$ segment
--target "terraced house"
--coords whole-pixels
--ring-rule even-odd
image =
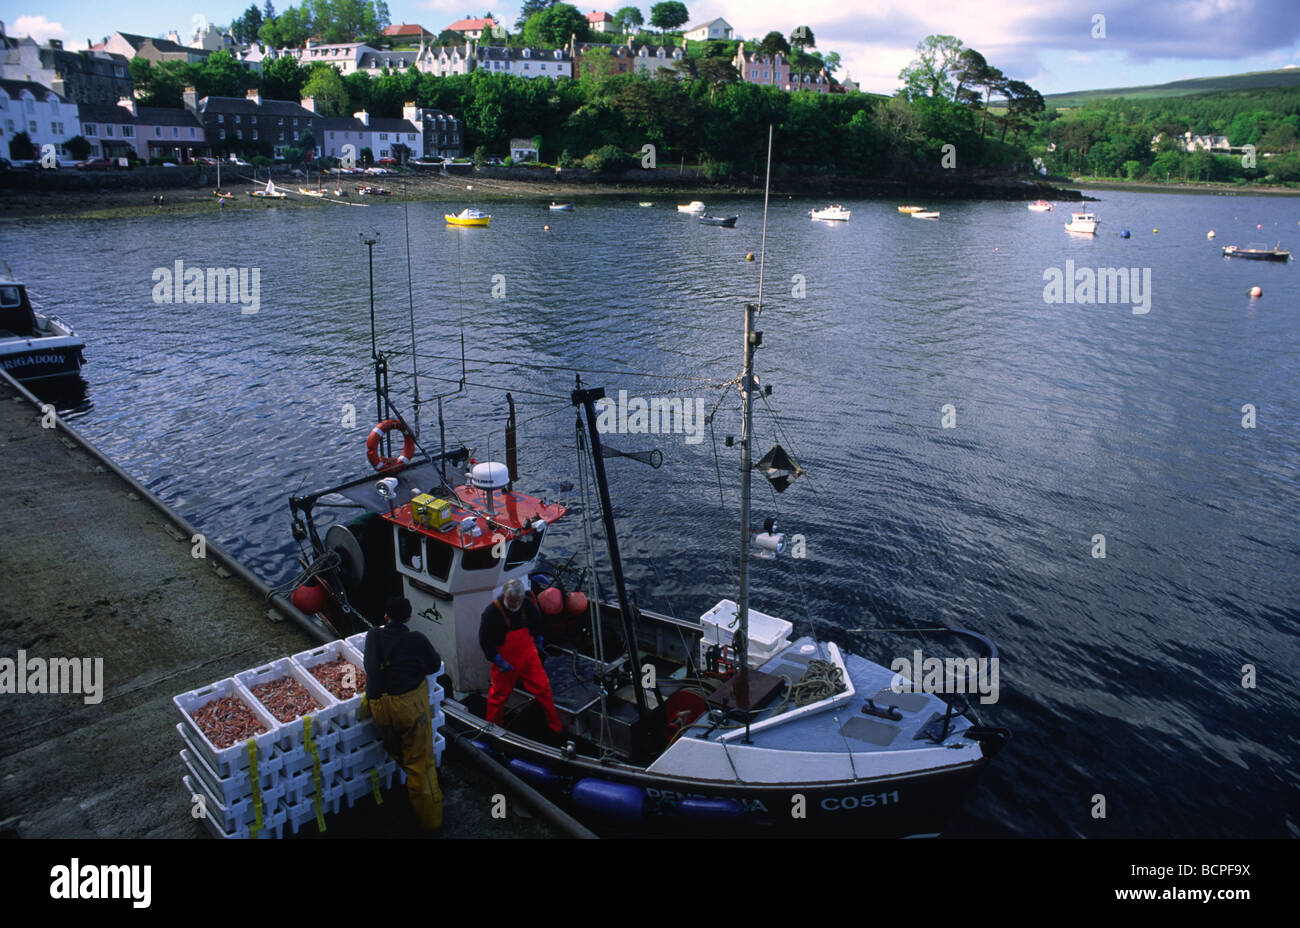
[[[18,133],[25,133],[36,148],[38,158],[44,145],[53,144],[56,158],[68,158],[64,143],[79,133],[77,104],[64,99],[47,87],[31,81],[0,80],[0,157],[11,158],[10,144]]]
[[[36,83],[52,91],[63,99],[75,103],[114,103],[123,96],[132,96],[133,88],[128,57],[103,50],[67,51],[60,40],[51,40],[42,46],[30,38],[15,39],[5,36],[4,24],[0,21],[0,78]]]
[[[190,87],[183,92],[184,106],[201,121],[209,144],[219,151],[244,149],[247,142],[258,143],[259,147],[270,149],[273,157],[283,157],[286,148],[302,147],[303,133],[310,131],[314,149],[318,150],[324,136],[324,118],[314,112],[314,100],[306,97],[302,103],[262,98],[258,90],[249,90],[245,98],[211,96],[198,99],[194,88]]]
[[[133,155],[143,160],[159,158],[179,164],[192,162],[196,156],[207,152],[210,148],[202,125],[194,114],[183,109],[138,106],[133,98],[127,96],[114,105],[94,104],[79,104],[80,133],[92,146],[91,157],[119,158]]]

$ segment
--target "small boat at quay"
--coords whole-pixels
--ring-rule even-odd
[[[479,210],[472,208],[468,208],[457,214],[445,214],[445,220],[447,224],[459,226],[476,226],[487,227],[490,222],[491,216]]]
[[[911,213],[912,218],[920,219],[937,220],[940,218],[940,211],[917,211]]]
[[[284,199],[287,195],[276,188],[272,180],[268,179],[265,189],[249,191],[249,195],[252,197],[274,199]]]
[[[1089,234],[1095,234],[1099,222],[1092,212],[1076,212],[1071,215],[1071,221],[1065,224],[1065,230],[1072,233]]]
[[[642,201],[638,203],[638,206],[644,208],[651,207],[654,205],[653,202],[647,201]]]
[[[1222,251],[1224,258],[1242,258],[1246,259],[1284,262],[1289,261],[1292,253],[1288,250],[1283,250],[1276,246],[1270,249],[1261,244],[1253,244],[1246,248],[1241,248],[1235,245],[1223,246]]]
[[[707,215],[699,216],[699,222],[706,225],[734,228],[738,219],[738,215],[726,217]]]
[[[925,208],[921,206],[911,205],[903,205],[897,207],[899,213],[911,213],[924,212]]]
[[[54,316],[35,312],[30,303],[24,284],[6,277],[0,277],[0,367],[20,382],[39,381],[79,375],[84,359],[83,351],[85,343],[68,324]]]
[[[1029,203],[1027,208],[1032,211],[1043,212],[1052,211],[1052,204],[1046,201],[1040,200],[1030,204]]]
[[[364,196],[392,196],[391,191],[380,186],[368,185],[363,185],[356,188],[359,195]]]
[[[810,210],[810,217],[815,220],[840,221],[848,221],[851,215],[851,211],[838,204],[835,204],[819,210]]]
[[[705,204],[700,201],[693,201],[686,205],[678,205],[677,208],[678,212],[685,213],[689,213],[704,212],[705,208]]]
[[[574,212],[574,204],[570,203],[564,204],[559,204],[552,202],[548,208],[552,211],[559,211]]]

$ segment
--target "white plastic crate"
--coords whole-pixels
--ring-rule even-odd
[[[313,770],[310,768],[296,773],[281,776],[280,783],[281,796],[284,802],[294,804],[310,800],[316,793],[316,782],[313,775]],[[323,800],[331,798],[331,786],[342,772],[343,764],[342,759],[337,759],[321,764],[320,781],[320,789]]]
[[[250,692],[256,686],[285,677],[292,677],[305,687],[321,708],[310,714],[313,721],[313,733],[319,728],[323,730],[337,711],[338,701],[308,673],[289,658],[281,658],[267,664],[236,674],[234,679],[254,698]],[[276,742],[282,747],[287,748],[303,743],[303,729],[301,716],[287,723],[279,723]],[[270,717],[270,712],[259,701],[258,706]]]
[[[310,675],[310,668],[322,663],[327,663],[342,659],[349,661],[363,671],[364,667],[363,654],[344,640],[335,640],[324,645],[292,656],[291,660]],[[362,698],[364,694],[364,689],[352,697],[341,700],[335,697],[336,706],[332,718],[335,723],[343,728],[349,727],[357,722]]]
[[[174,696],[173,701],[184,723],[193,735],[189,742],[203,757],[218,777],[226,778],[248,768],[248,755],[245,740],[219,750],[215,747],[194,721],[192,714],[213,700],[236,696],[248,706],[267,729],[267,732],[252,737],[258,748],[259,758],[270,757],[273,745],[279,737],[279,723],[234,678],[228,678],[198,689]]]
[[[255,806],[251,796],[240,798],[228,804],[224,803],[210,792],[201,779],[190,772],[181,779],[191,788],[191,805],[195,795],[202,797],[205,817],[213,820],[219,829],[224,833],[231,834],[242,828],[247,831],[255,820]],[[282,796],[282,789],[278,784],[262,792],[261,799],[263,821],[274,812]]]
[[[364,658],[365,646],[365,640],[369,631],[356,634],[345,639],[345,642]]]
[[[264,815],[262,830],[258,834],[259,839],[282,838],[286,818],[285,813],[278,808]],[[220,824],[211,817],[206,816],[201,819],[205,827],[214,838],[225,840],[240,839],[249,839],[251,836],[248,827],[242,827],[229,831],[223,830]],[[188,776],[183,776],[182,783],[188,794],[193,795],[196,788],[191,782]]]
[[[443,687],[435,682],[437,677],[441,675],[443,670],[444,665],[440,665],[438,669],[435,673],[428,676],[430,706],[436,709],[441,706],[444,695]]]
[[[180,752],[182,762],[192,775],[207,787],[208,792],[227,806],[235,801],[252,795],[252,783],[247,769],[229,778],[219,778],[199,753],[187,741],[187,747]],[[279,783],[282,761],[273,757],[269,763],[263,764],[259,757],[258,772],[259,787],[264,791]],[[184,739],[184,726],[177,725]]]
[[[340,773],[343,778],[350,779],[380,766],[383,762],[391,759],[380,742],[372,742],[362,746],[355,750],[344,754],[340,754],[338,759],[341,766]]]
[[[373,780],[369,771],[353,778],[340,778],[337,782],[342,800],[347,802],[349,808],[373,793]],[[394,774],[399,773],[399,767],[390,759],[376,769],[378,781],[381,792],[385,792],[392,788]]]
[[[308,825],[313,830],[317,829],[316,818],[316,807],[314,799],[310,797],[299,803],[291,803],[282,800],[279,806],[279,813],[284,815],[285,819],[293,834],[298,834],[303,825]],[[335,787],[333,795],[327,799],[323,797],[321,801],[321,812],[323,816],[334,815],[339,811],[342,794],[341,788]]]
[[[338,752],[349,753],[369,744],[379,743],[381,739],[377,724],[369,717],[348,728],[339,729]]]
[[[304,741],[302,741],[301,720],[297,723],[299,727],[298,742],[289,748],[277,747],[277,756],[282,760],[284,775],[292,775],[304,770],[310,770],[313,765],[313,758]],[[312,733],[312,741],[316,745],[318,758],[323,765],[333,760],[338,752],[338,743],[341,730],[328,723],[322,727],[318,728],[313,718]]]

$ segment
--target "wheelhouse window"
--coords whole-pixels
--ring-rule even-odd
[[[534,559],[537,555],[542,541],[543,533],[534,531],[524,537],[513,540],[507,548],[505,565],[505,569],[509,570]]]
[[[483,570],[495,568],[500,560],[493,554],[493,546],[486,546],[478,548],[465,550],[462,559],[462,565],[465,570]]]

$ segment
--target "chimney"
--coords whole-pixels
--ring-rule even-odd
[[[50,38],[47,44],[52,49],[57,49],[61,50],[63,47],[62,41],[58,39]]]
[[[254,102],[256,106],[261,106],[260,92],[256,87],[247,91],[246,98]]]
[[[179,45],[180,44],[180,36],[176,30],[170,30],[167,35],[167,39]]]
[[[196,90],[193,86],[188,86],[184,88],[182,97],[184,106],[186,110],[197,115],[198,111],[197,95]]]
[[[420,121],[419,110],[415,102],[406,102],[403,107],[403,119],[407,121],[417,123]]]
[[[354,113],[354,118],[358,119],[365,126],[369,127],[370,123],[370,118],[368,112],[362,111]]]
[[[131,97],[120,97],[117,104],[120,107],[129,110],[133,117],[138,115],[135,99]]]
[[[314,97],[308,96],[301,99],[301,106],[305,109],[314,114],[316,113],[316,103]]]

